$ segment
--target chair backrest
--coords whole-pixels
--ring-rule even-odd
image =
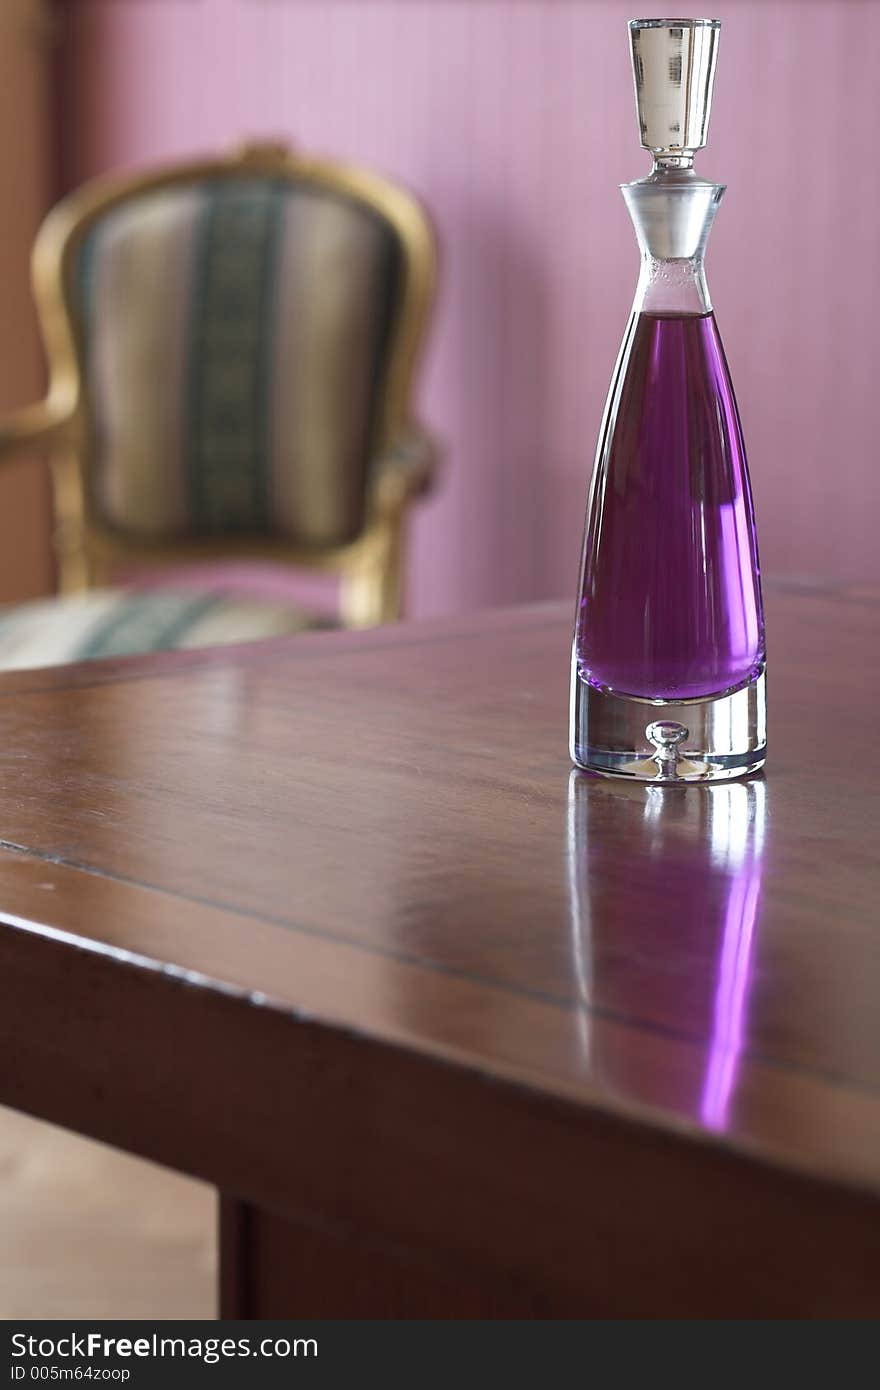
[[[250,147],[234,158],[167,168],[131,179],[97,181],[69,197],[48,217],[35,251],[35,285],[53,372],[74,376],[82,413],[82,443],[77,468],[81,525],[137,542],[218,542],[236,538],[269,538],[308,550],[345,546],[364,531],[371,460],[407,427],[411,377],[434,289],[434,245],[425,214],[411,195],[375,176],[343,166],[301,159],[275,145]]]

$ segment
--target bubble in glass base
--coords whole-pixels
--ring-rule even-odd
[[[722,781],[755,773],[763,767],[766,754],[766,676],[763,667],[751,681],[735,690],[705,698],[679,701],[651,700],[617,694],[589,683],[578,673],[576,656],[573,662],[571,702],[572,760],[582,769],[607,777],[625,777],[645,782],[668,783]]]

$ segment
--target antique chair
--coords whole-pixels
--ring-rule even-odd
[[[279,144],[249,145],[230,158],[172,166],[135,177],[101,178],[73,194],[51,211],[34,246],[33,279],[50,372],[46,400],[0,420],[0,461],[16,452],[51,452],[60,597],[0,609],[0,667],[54,664],[95,656],[254,638],[330,623],[363,627],[400,617],[403,533],[410,504],[430,483],[436,462],[431,442],[410,418],[412,377],[431,307],[435,275],[434,241],[423,210],[409,194],[371,173],[294,154]],[[338,578],[336,612],[295,601],[293,576],[306,571]],[[253,561],[270,584],[244,582]]]

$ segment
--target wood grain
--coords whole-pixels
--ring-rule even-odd
[[[564,745],[569,612],[551,605],[387,632],[300,639],[202,656],[142,659],[0,680],[2,768],[0,1100],[210,1180],[259,1210],[249,1229],[273,1268],[297,1248],[311,1250],[310,1308],[369,1310],[362,1273],[374,1264],[377,1315],[395,1306],[559,1316],[590,1312],[876,1314],[880,1247],[880,968],[872,690],[877,684],[877,606],[869,598],[771,593],[771,753],[766,777],[724,787],[666,789],[623,786],[570,772]],[[302,1268],[287,1289],[303,1305]],[[277,1310],[277,1279],[260,1303]]]

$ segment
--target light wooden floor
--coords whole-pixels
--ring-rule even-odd
[[[0,1107],[0,1319],[149,1318],[209,1318],[215,1316],[215,1196],[212,1188]]]

